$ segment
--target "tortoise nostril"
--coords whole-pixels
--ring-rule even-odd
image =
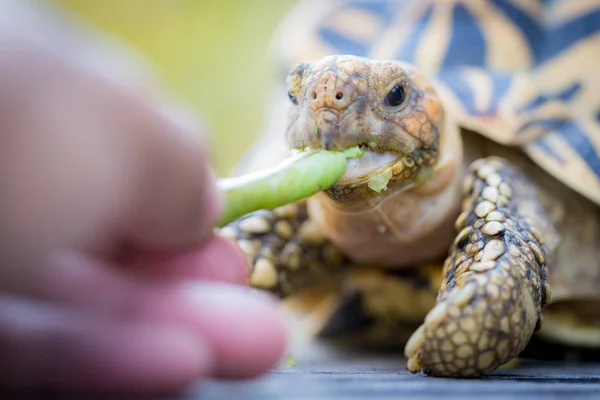
[[[311,98],[314,100],[318,99],[317,98],[317,94],[316,91],[313,91],[311,94]]]
[[[344,94],[340,91],[339,90],[336,94],[336,98],[337,100],[341,100],[344,96]]]

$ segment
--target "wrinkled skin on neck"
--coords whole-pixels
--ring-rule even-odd
[[[359,144],[366,152],[362,158],[349,161],[347,172],[334,186],[309,200],[309,209],[313,218],[333,241],[357,261],[399,265],[442,254],[452,240],[452,220],[456,215],[459,203],[459,172],[462,156],[459,136],[455,127],[446,120],[443,107],[432,84],[408,65],[393,61],[375,61],[353,56],[330,56],[316,62],[299,64],[288,76],[290,111],[286,140],[292,149],[321,148],[338,151]],[[408,254],[399,258],[397,253],[405,247]],[[433,240],[440,249],[430,247]]]

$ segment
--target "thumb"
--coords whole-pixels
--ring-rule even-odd
[[[189,119],[182,120],[182,113],[174,114],[175,107],[161,108],[162,113],[156,113],[155,109],[140,110],[140,114],[136,120],[142,125],[131,130],[139,142],[137,148],[144,152],[144,157],[140,158],[138,183],[128,220],[127,235],[134,246],[154,251],[183,249],[194,245],[210,236],[214,225],[222,209],[222,199],[216,187],[216,175],[211,165],[207,141],[208,131],[205,124],[199,121],[194,123]]]

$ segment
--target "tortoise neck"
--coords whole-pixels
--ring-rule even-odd
[[[461,137],[458,129],[452,121],[447,121],[440,144],[440,154],[430,179],[403,190],[392,192],[384,196],[376,196],[361,202],[344,203],[335,201],[322,192],[311,198],[308,203],[310,215],[320,226],[327,236],[349,256],[357,262],[399,266],[436,258],[445,255],[455,235],[454,222],[460,211],[463,168],[463,154]]]

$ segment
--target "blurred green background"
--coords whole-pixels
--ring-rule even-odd
[[[163,83],[176,95],[204,117],[210,126],[213,146],[213,163],[220,175],[225,175],[248,148],[259,133],[263,124],[267,92],[276,80],[275,68],[267,53],[270,39],[280,20],[295,2],[291,0],[56,0],[56,4],[73,12],[94,26],[115,35],[136,48],[155,64]]]

